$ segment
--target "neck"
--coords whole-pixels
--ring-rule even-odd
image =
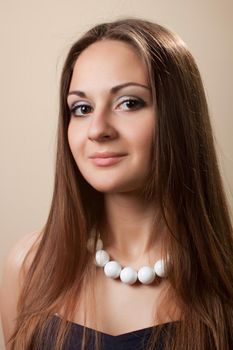
[[[156,258],[161,258],[162,240],[164,236],[162,223],[159,219],[159,211],[155,203],[148,203],[139,195],[134,194],[130,195],[128,194],[109,194],[105,195],[105,218],[101,232],[104,244],[104,248],[113,256],[115,255],[118,260],[123,259],[130,263],[131,261],[135,263],[145,260],[145,256],[153,261]]]

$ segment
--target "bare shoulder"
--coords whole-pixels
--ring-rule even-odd
[[[15,243],[10,250],[7,256],[5,261],[1,278],[0,291],[0,297],[1,317],[4,336],[6,343],[13,331],[15,325],[15,321],[17,314],[17,304],[21,286],[22,286],[23,280],[22,268],[24,260],[26,256],[28,257],[26,266],[26,270],[29,266],[34,256],[38,245],[42,236],[42,231],[36,231],[31,233],[30,233],[23,236],[19,239]],[[5,349],[8,349],[7,345]]]
[[[16,269],[20,269],[24,260],[24,259],[29,252],[32,259],[36,251],[36,248],[39,243],[42,236],[42,231],[35,231],[33,232],[25,235],[18,239],[9,252],[9,253],[6,260],[6,265],[8,265]]]

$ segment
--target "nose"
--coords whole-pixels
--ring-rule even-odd
[[[112,122],[111,117],[111,112],[105,109],[97,110],[96,108],[95,112],[93,112],[88,130],[88,138],[92,141],[106,141],[114,139],[118,136],[118,133]]]

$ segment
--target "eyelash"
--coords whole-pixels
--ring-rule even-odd
[[[141,100],[142,99],[129,98],[124,100],[118,105],[121,105],[125,103],[131,102],[135,103],[135,101],[137,105],[136,107],[134,106],[131,108],[126,110],[128,111],[133,110],[137,110],[144,107],[146,105],[145,101]],[[80,114],[78,115],[74,113],[80,108],[85,107],[91,107],[90,105],[83,103],[81,104],[77,104],[70,108],[70,114],[76,116],[76,117],[80,117],[85,115],[89,113]]]

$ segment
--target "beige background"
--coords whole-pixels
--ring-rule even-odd
[[[42,227],[47,217],[52,193],[55,146],[55,139],[58,105],[58,85],[60,72],[64,58],[72,42],[94,24],[124,16],[137,16],[156,21],[178,33],[188,45],[197,62],[202,75],[206,90],[221,168],[229,201],[232,208],[233,196],[233,142],[232,138],[233,124],[232,112],[233,108],[233,47],[232,43],[233,25],[233,0],[178,0],[174,1],[132,0],[102,0],[97,1],[59,0],[0,0],[0,109],[0,150],[1,154],[0,169],[0,211],[1,215],[0,226],[1,237],[0,254],[0,273],[6,255],[12,245],[19,237]],[[0,349],[4,349],[1,342]]]

